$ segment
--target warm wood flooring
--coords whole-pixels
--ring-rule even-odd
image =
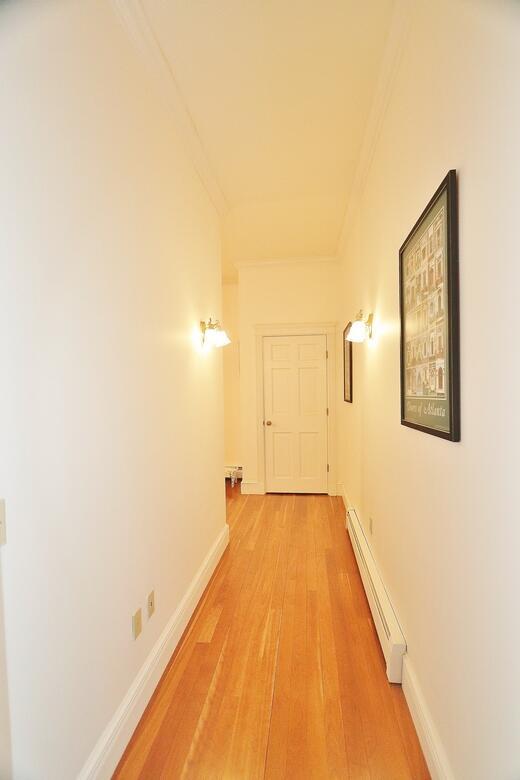
[[[232,540],[114,776],[120,779],[200,778],[206,780],[345,778],[352,780],[423,780],[429,776],[400,686],[388,684],[382,657],[345,526],[342,499],[325,496],[246,496],[228,489],[228,518]]]

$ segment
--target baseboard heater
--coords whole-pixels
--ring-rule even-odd
[[[406,643],[391,603],[378,570],[365,534],[354,508],[349,507],[347,511],[347,527],[371,611],[386,663],[386,672],[389,681],[393,683],[402,683],[402,662],[403,656],[406,651]]]

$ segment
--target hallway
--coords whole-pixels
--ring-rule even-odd
[[[228,488],[227,503],[231,542],[114,776],[120,780],[160,778],[349,778],[379,780],[423,780],[429,776],[401,688],[387,683],[384,663],[344,523],[344,510],[340,497],[282,495],[246,496]]]
[[[0,1],[0,279],[0,780],[253,780],[330,780],[520,780],[520,566],[518,455],[520,366],[509,346],[518,330],[520,162],[520,2],[516,0],[280,0],[76,0]],[[230,477],[240,480],[240,489],[223,488]]]

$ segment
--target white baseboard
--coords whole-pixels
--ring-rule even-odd
[[[337,487],[337,495],[342,497],[345,508],[347,510],[350,504],[350,503],[346,494],[344,485],[342,482],[338,482]]]
[[[434,724],[420,687],[409,655],[405,653],[402,662],[402,687],[423,752],[432,780],[454,780],[454,775],[450,767],[445,751]],[[339,482],[338,487],[338,494],[342,496],[346,512],[352,505],[347,494],[344,483]]]
[[[98,741],[78,776],[77,780],[108,780],[112,775],[185,629],[229,541],[229,530],[227,524],[220,533],[193,579],[180,603],[133,682],[120,705]]]
[[[245,495],[266,495],[265,484],[262,482],[254,482],[242,481],[241,486],[241,493]],[[337,491],[329,491],[328,495],[334,496],[338,495],[342,495],[342,493]]]
[[[241,487],[241,493],[247,495],[264,495],[266,491],[265,490],[265,486],[263,482],[256,482],[246,481],[242,480]]]
[[[402,687],[431,776],[433,780],[454,780],[454,776],[449,765],[445,752],[433,722],[408,655],[403,657],[403,666]]]

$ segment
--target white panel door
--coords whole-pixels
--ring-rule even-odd
[[[327,382],[326,335],[303,336],[265,337],[263,352],[264,376],[264,417],[266,468],[266,492],[315,493],[327,493]]]

